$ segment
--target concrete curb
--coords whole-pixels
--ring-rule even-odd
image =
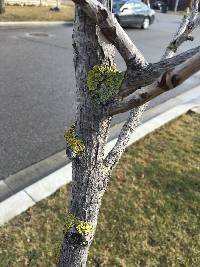
[[[12,22],[0,22],[0,28],[3,27],[26,27],[43,26],[69,26],[73,25],[73,21],[26,21],[14,22],[10,21]]]
[[[62,186],[70,182],[72,178],[71,169],[71,161],[67,165],[63,166],[49,174],[32,184],[17,192],[17,188],[13,188],[12,183],[8,183],[8,181],[4,180],[5,184],[3,185],[4,191],[7,186],[7,191],[16,192],[0,203],[0,225],[2,225],[17,215],[18,215],[41,200],[49,196]],[[188,92],[184,93],[173,99],[173,103],[174,105],[167,110],[162,111],[164,110],[160,107],[156,107],[162,110],[158,115],[145,122],[138,127],[132,135],[128,145],[130,145],[137,141],[146,135],[152,132],[168,122],[180,116],[190,110],[200,106],[200,86],[193,89]],[[117,138],[115,138],[109,142],[106,147],[106,152],[107,154],[117,141]],[[63,151],[51,157],[51,159],[55,159],[58,154],[64,155]],[[167,105],[165,106],[169,107],[168,102],[172,100],[172,99],[161,105],[159,106]],[[118,125],[118,129],[121,127],[122,123]],[[28,171],[24,173],[28,176]]]

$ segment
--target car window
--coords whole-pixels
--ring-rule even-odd
[[[132,4],[134,8],[140,8],[142,6],[138,3],[134,3]]]
[[[132,2],[132,5],[134,9],[137,9],[140,10],[138,9],[142,10],[140,9],[145,10],[149,8],[144,4],[145,3],[140,2]]]
[[[125,3],[122,7],[122,9],[132,9],[133,7],[133,3],[132,3],[128,2],[130,3]]]
[[[147,5],[141,2],[140,4],[143,9],[149,9]]]
[[[121,8],[125,3],[125,1],[118,0],[114,0],[116,1],[113,1],[113,9],[115,9],[116,10]]]
[[[113,3],[113,8],[116,9],[120,9],[121,7],[124,8],[131,9],[140,10],[144,10],[148,9],[147,5],[146,5],[138,0],[139,1],[134,1],[130,0],[128,1],[118,0],[114,0]]]

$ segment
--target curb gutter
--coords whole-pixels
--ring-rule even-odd
[[[8,197],[0,203],[0,225],[2,225],[14,217],[25,211],[39,201],[53,194],[57,190],[64,185],[71,182],[72,178],[72,165],[70,161],[66,164],[66,157],[64,160],[64,150],[47,159],[32,166],[18,173],[7,178],[0,182],[0,190],[8,191]],[[152,113],[154,113],[156,109],[160,112],[139,126],[137,128],[131,136],[128,146],[172,120],[175,119],[190,110],[199,110],[200,104],[200,86],[198,86],[185,93],[182,94],[154,108]],[[37,175],[37,177],[31,185],[26,184],[20,187],[18,182],[13,185],[12,181],[17,177],[19,182],[19,177],[26,177],[30,184],[30,176]],[[106,144],[106,152],[107,154],[117,141],[116,137]],[[62,163],[59,167],[55,168],[55,161],[60,158]],[[123,123],[121,123],[114,127],[119,129]],[[51,171],[42,169],[51,166]],[[173,106],[168,104],[173,101]],[[163,109],[164,104],[167,108]]]
[[[0,22],[0,28],[3,27],[22,27],[44,26],[60,26],[73,25],[73,21],[25,21],[15,22],[9,21],[11,22]]]

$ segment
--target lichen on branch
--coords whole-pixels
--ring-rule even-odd
[[[70,213],[66,214],[68,215],[62,216],[63,223],[64,221],[63,233],[68,235],[69,234],[73,240],[71,241],[74,242],[78,242],[84,246],[87,245],[88,241],[89,238],[93,231],[93,226],[91,223],[83,221],[78,217]],[[60,253],[62,248],[61,243],[62,242],[56,242],[54,245],[54,249],[52,255],[52,259],[55,264],[58,264]]]
[[[92,224],[86,222],[80,221],[78,225],[76,226],[76,230],[77,230],[79,234],[86,236],[90,234],[93,230],[93,228]]]
[[[83,153],[85,149],[85,146],[83,142],[76,136],[75,131],[75,127],[73,124],[65,133],[64,135],[67,145],[66,151],[67,155],[71,157],[76,157],[74,156],[79,155]]]
[[[124,72],[118,71],[116,67],[116,65],[100,64],[102,65],[96,65],[88,72],[87,79],[87,85],[88,89],[92,95],[96,103],[100,104],[104,104],[115,96],[116,96],[119,91],[122,82],[124,78]]]
[[[67,232],[69,232],[72,228],[76,229],[76,230],[80,235],[85,236],[90,235],[93,231],[93,225],[91,223],[83,221],[79,218],[75,216],[72,214],[68,214],[65,219],[64,231]]]

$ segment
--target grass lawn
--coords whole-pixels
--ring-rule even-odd
[[[187,114],[156,131],[128,148],[111,178],[109,188],[104,197],[95,240],[91,248],[88,265],[90,267],[99,266],[110,267],[200,267],[200,116],[196,114]],[[55,266],[52,262],[55,245],[62,237],[63,216],[65,211],[66,196],[70,191],[70,186],[62,188],[52,196],[38,204],[0,228],[0,267],[22,267],[26,266],[37,267],[48,267]]]
[[[73,3],[69,1],[69,3],[60,7],[60,11],[59,12],[55,12],[49,11],[50,7],[44,7],[24,6],[7,6],[6,9],[6,13],[2,15],[0,15],[0,21],[72,21],[74,18],[74,5]]]

